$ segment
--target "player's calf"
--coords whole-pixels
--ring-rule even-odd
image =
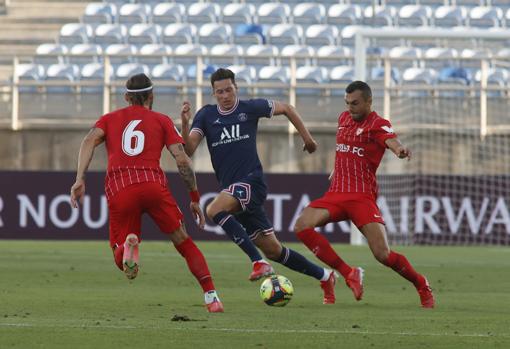
[[[123,269],[125,274],[128,279],[133,279],[137,276],[139,268],[139,250],[138,248],[139,242],[138,238],[136,234],[129,234],[126,238],[124,245],[123,262]]]

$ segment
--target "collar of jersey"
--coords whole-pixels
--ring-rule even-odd
[[[227,115],[232,113],[237,107],[239,103],[239,99],[237,98],[233,107],[230,109],[226,111],[225,111],[221,109],[219,103],[217,106],[218,113],[222,115]]]

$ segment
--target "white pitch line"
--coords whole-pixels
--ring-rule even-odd
[[[243,333],[264,333],[287,334],[348,334],[384,336],[388,335],[417,337],[421,336],[438,337],[460,337],[483,338],[509,338],[510,334],[497,334],[475,333],[429,333],[407,332],[374,331],[352,330],[327,330],[315,329],[311,330],[297,329],[277,329],[223,328],[201,328],[171,327],[149,326],[137,326],[95,325],[47,325],[23,323],[0,323],[0,327],[46,328],[76,328],[99,329],[110,329],[163,330],[194,331],[228,332]]]

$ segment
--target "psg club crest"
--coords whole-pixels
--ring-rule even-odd
[[[242,122],[243,122],[247,121],[248,117],[246,113],[239,113],[238,116],[238,120]]]

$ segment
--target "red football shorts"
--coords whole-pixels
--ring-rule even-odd
[[[109,208],[110,240],[110,244],[112,248],[117,244],[119,245],[123,244],[127,235],[131,233],[136,234],[140,239],[141,223],[141,218],[143,213],[147,213],[154,221],[162,232],[168,234],[176,230],[181,224],[183,216],[174,199],[171,195],[168,189],[155,182],[146,182],[128,186],[117,193],[112,197],[108,203]]]
[[[324,196],[311,202],[308,206],[315,208],[323,208],[328,210],[330,217],[329,222],[337,222],[345,220],[350,220],[359,228],[369,223],[377,222],[378,223],[385,224],[379,209],[372,195],[367,194],[351,193],[341,193],[327,192]]]

